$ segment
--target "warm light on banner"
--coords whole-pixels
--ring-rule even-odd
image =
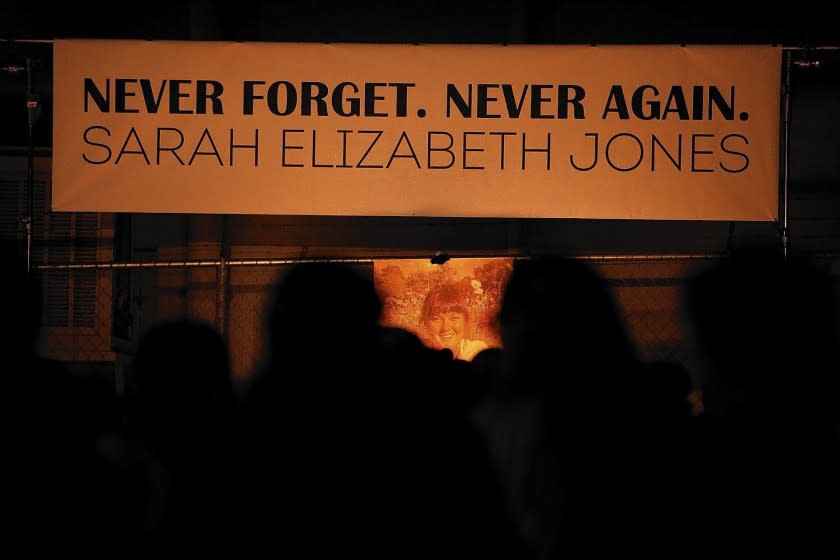
[[[385,216],[526,217],[709,220],[773,220],[777,214],[781,48],[769,46],[583,46],[405,45],[59,40],[54,43],[54,115],[52,208],[56,211]]]
[[[502,343],[497,320],[505,288],[513,266],[513,258],[460,258],[449,260],[443,265],[433,264],[427,259],[374,260],[374,277],[376,289],[383,303],[382,324],[407,330],[415,334],[430,348],[452,350],[454,358],[469,361],[486,348],[500,348]]]

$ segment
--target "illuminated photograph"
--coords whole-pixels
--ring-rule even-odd
[[[492,347],[501,347],[500,335],[496,321],[506,283],[512,268],[512,258],[465,258],[448,260],[442,264],[433,264],[427,259],[378,260],[374,262],[374,277],[377,290],[383,303],[382,324],[405,329],[418,335],[428,347],[438,349],[449,349],[455,359],[470,361],[482,350]]]

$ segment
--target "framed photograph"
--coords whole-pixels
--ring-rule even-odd
[[[434,264],[428,259],[387,259],[374,261],[374,277],[376,288],[383,303],[382,324],[405,329],[416,334],[431,348],[452,350],[453,358],[469,361],[482,350],[491,347],[502,347],[497,321],[503,294],[514,261],[510,258],[452,258],[441,264]]]

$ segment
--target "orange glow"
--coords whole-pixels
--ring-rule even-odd
[[[469,361],[485,347],[502,347],[496,320],[505,286],[512,267],[512,258],[467,258],[450,260],[440,265],[432,264],[426,259],[374,260],[374,277],[377,290],[383,302],[382,324],[405,329],[418,335],[428,347],[439,349],[448,348],[455,358]]]
[[[716,220],[773,220],[777,212],[781,48],[768,46],[667,46],[403,45],[77,40],[57,40],[54,45],[54,129],[53,208],[58,211],[314,215],[592,218]]]

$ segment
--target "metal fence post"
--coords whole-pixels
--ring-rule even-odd
[[[227,279],[228,269],[226,260],[222,257],[216,268],[216,289],[215,324],[216,328],[221,335],[226,338],[225,328],[226,306]]]

